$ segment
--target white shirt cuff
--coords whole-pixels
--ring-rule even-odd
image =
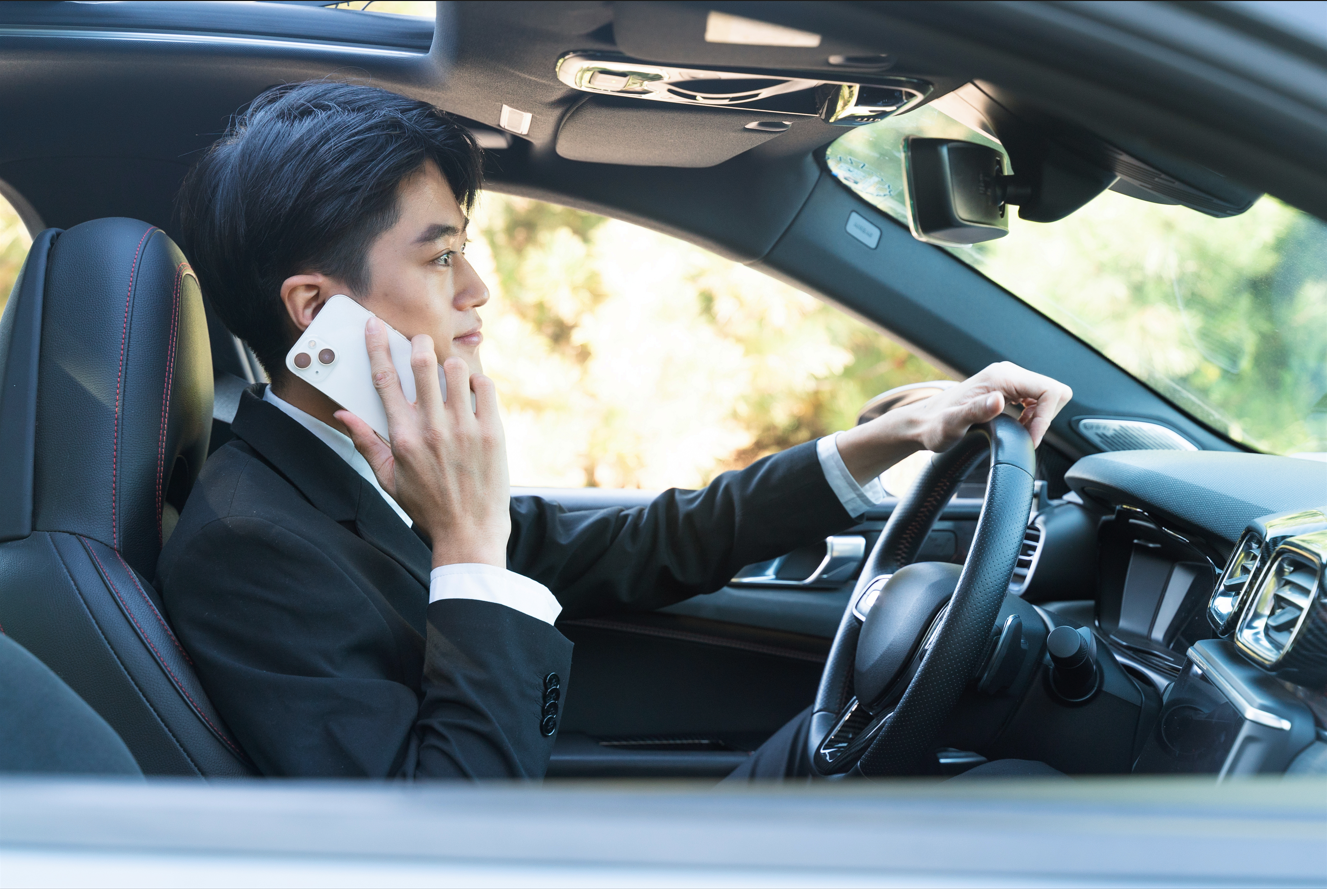
[[[886,499],[886,494],[878,478],[873,478],[865,485],[859,485],[848,471],[837,446],[838,433],[817,440],[817,454],[827,481],[847,512],[856,519],[871,509],[883,504]]]
[[[509,607],[552,625],[561,611],[561,606],[547,587],[522,575],[491,565],[475,563],[466,563],[441,566],[432,570],[430,577],[430,603],[445,599],[468,599],[488,602]]]

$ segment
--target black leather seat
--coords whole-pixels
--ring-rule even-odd
[[[0,324],[0,628],[50,667],[116,730],[147,775],[241,776],[254,771],[206,697],[187,656],[172,632],[151,583],[161,545],[206,458],[213,407],[212,366],[204,309],[196,279],[178,248],[161,230],[136,220],[117,218],[91,221],[65,231],[47,230],[36,237]]]

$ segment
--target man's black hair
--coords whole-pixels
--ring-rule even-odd
[[[430,104],[372,87],[323,80],[270,88],[233,120],[227,130],[188,173],[177,200],[184,249],[215,312],[230,331],[248,344],[273,379],[285,374],[284,357],[293,341],[279,287],[291,275],[313,270],[342,280],[359,293],[370,287],[367,253],[372,242],[399,220],[398,186],[432,159],[463,209],[469,213],[482,183],[482,154],[468,130]]]

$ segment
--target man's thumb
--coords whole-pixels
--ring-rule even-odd
[[[1004,407],[1004,399],[1000,392],[993,392],[982,398],[974,401],[970,410],[971,422],[976,423],[987,422],[1000,414]]]

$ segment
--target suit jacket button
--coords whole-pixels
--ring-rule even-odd
[[[555,703],[560,700],[560,689],[555,687],[547,690],[544,695],[544,704],[550,704]]]
[[[541,723],[541,733],[545,736],[550,736],[554,734],[557,724],[557,720],[555,715],[549,715],[544,717]]]
[[[560,678],[556,672],[551,672],[545,677],[544,684],[545,690],[548,690],[560,688]]]
[[[557,714],[559,709],[557,703],[552,702],[548,702],[543,709],[543,717],[555,717]]]

